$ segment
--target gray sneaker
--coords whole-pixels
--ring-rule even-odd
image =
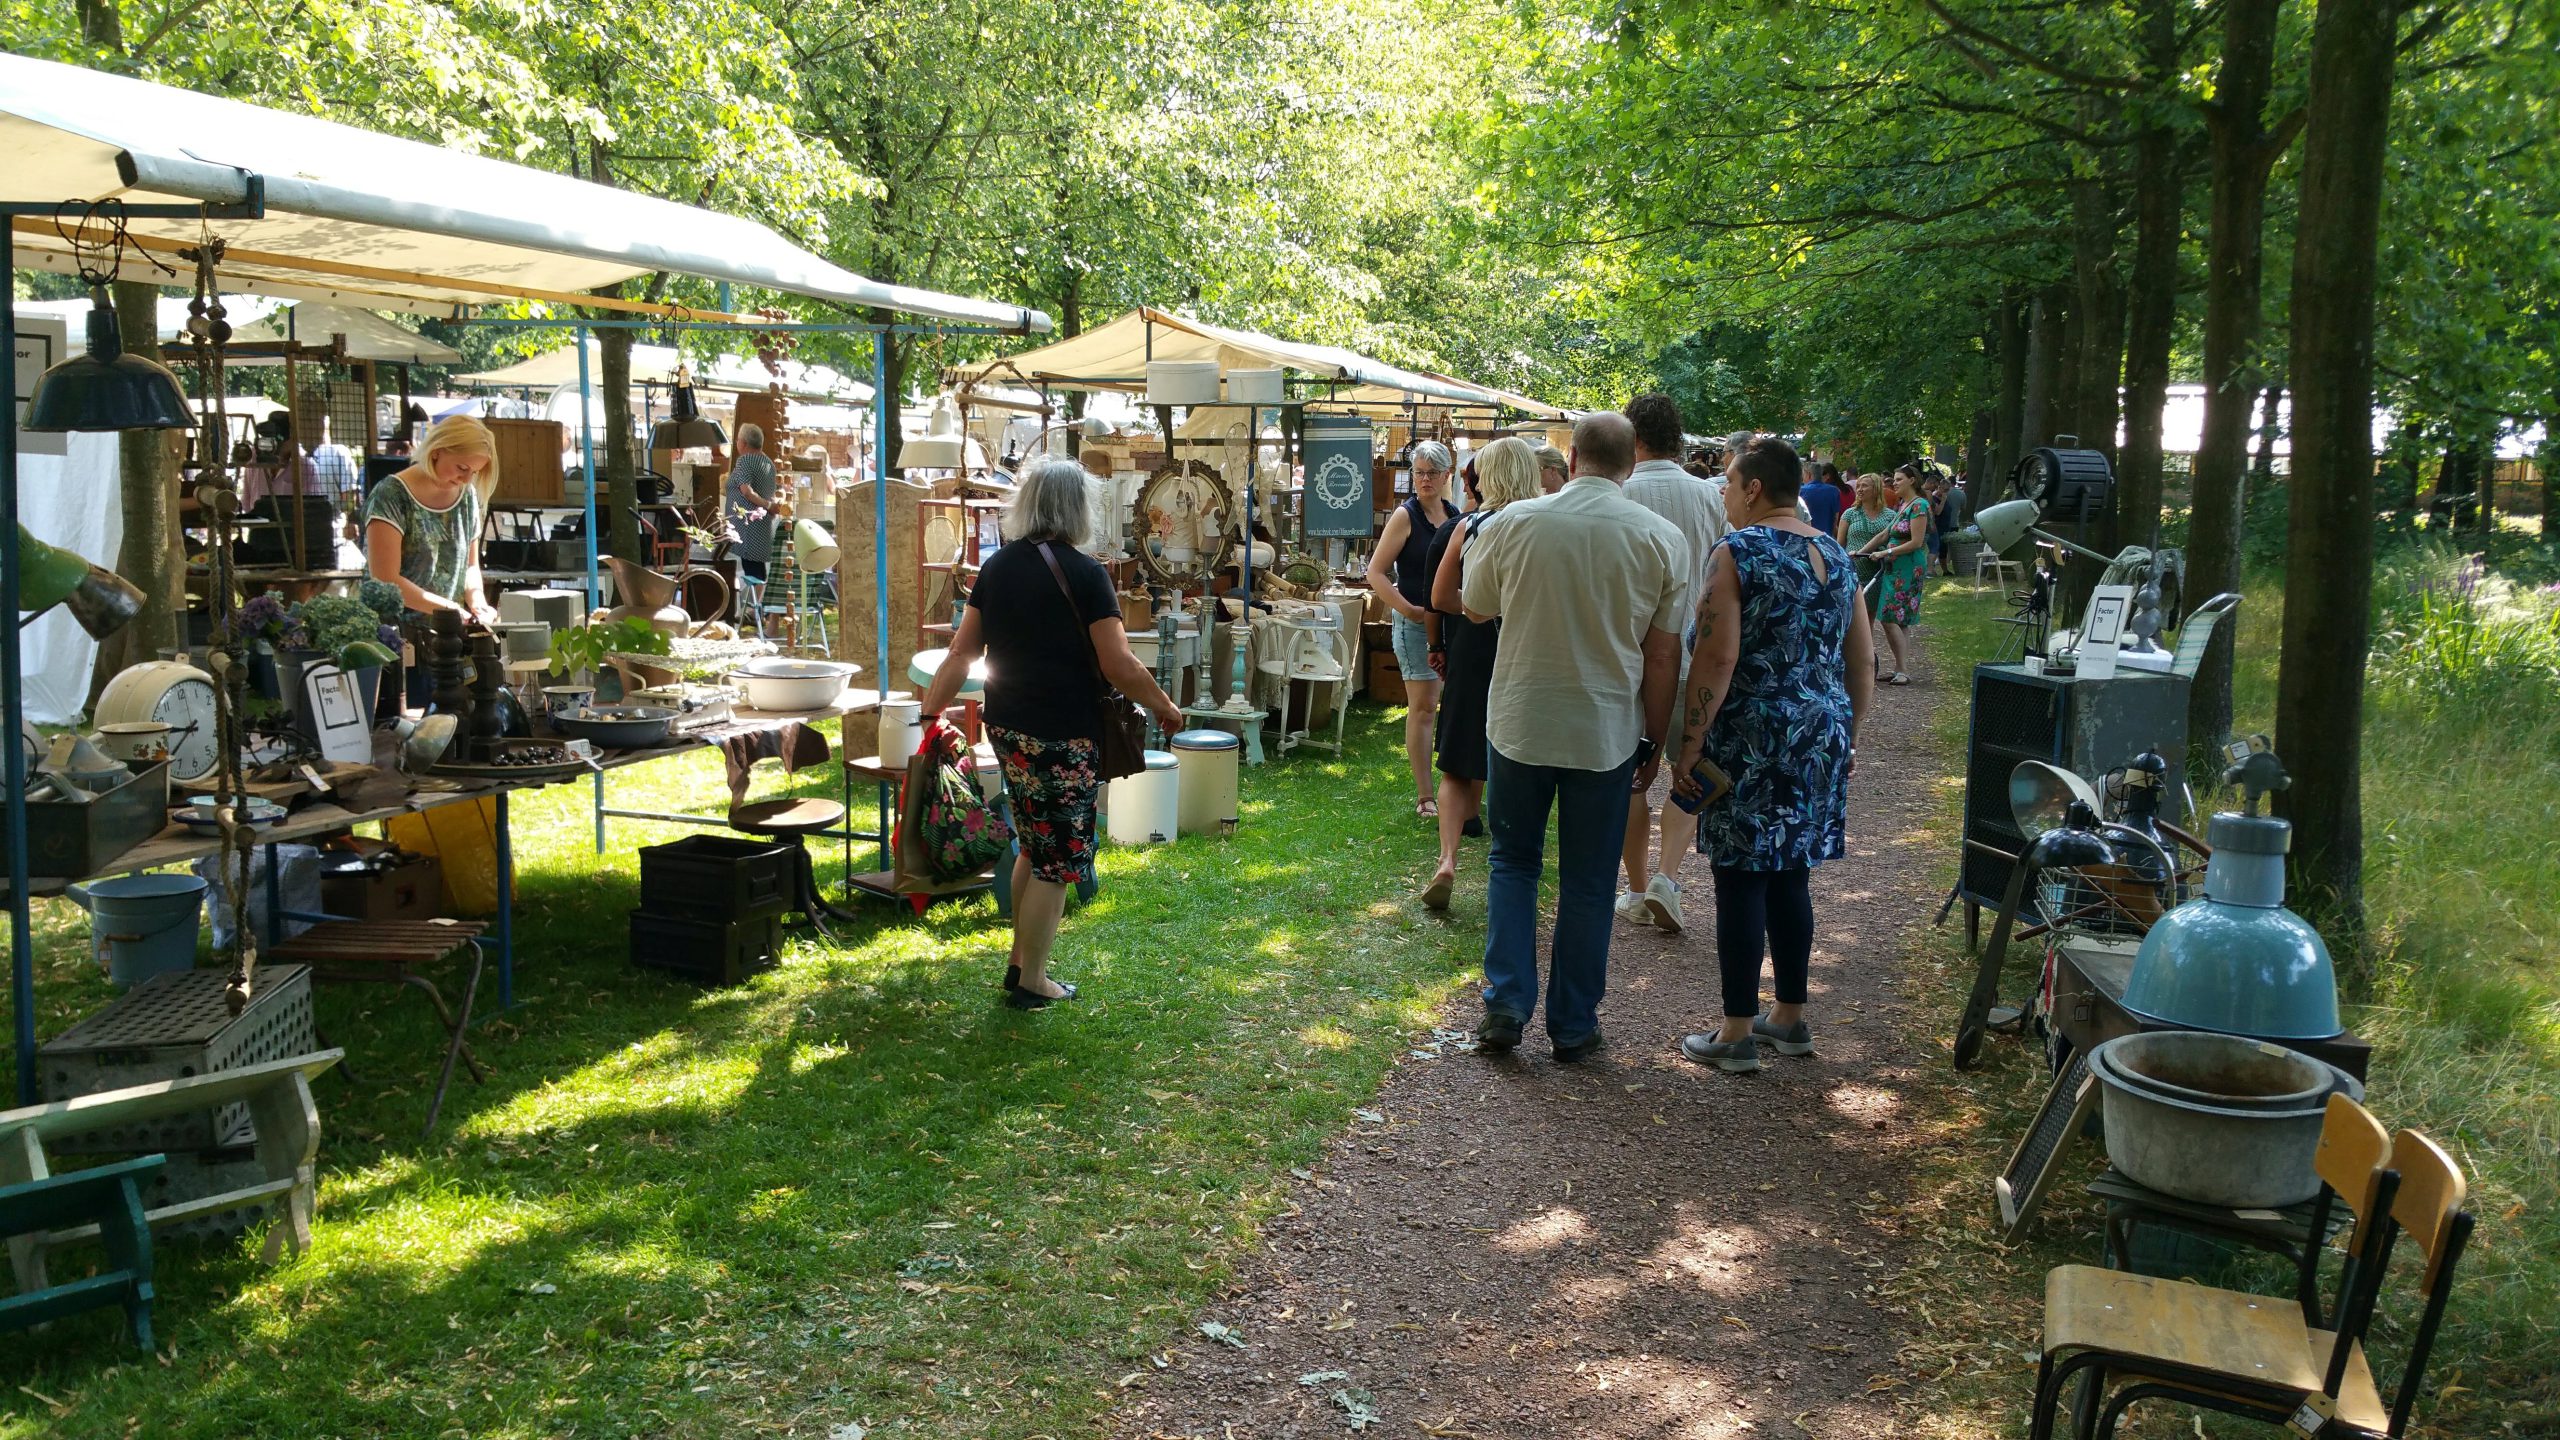
[[[1685,1057],[1699,1064],[1712,1066],[1727,1073],[1749,1073],[1760,1068],[1757,1043],[1750,1037],[1730,1042],[1718,1041],[1713,1034],[1690,1034],[1681,1040],[1680,1049]]]
[[[1801,1019],[1791,1026],[1782,1029],[1772,1024],[1766,1011],[1753,1021],[1752,1034],[1758,1040],[1767,1042],[1781,1056],[1803,1056],[1811,1054],[1814,1049],[1807,1022]]]

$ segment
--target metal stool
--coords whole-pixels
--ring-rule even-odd
[[[825,923],[827,917],[850,922],[860,918],[853,912],[833,905],[822,894],[814,876],[814,862],[804,844],[807,835],[839,828],[847,818],[846,806],[835,800],[812,797],[785,797],[736,805],[729,813],[728,825],[737,831],[787,844],[794,853],[795,891],[792,907],[805,916],[819,933],[831,941],[835,938]]]

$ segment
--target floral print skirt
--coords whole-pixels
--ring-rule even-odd
[[[1925,586],[1924,564],[1919,552],[1895,558],[1879,582],[1879,618],[1883,624],[1909,626],[1919,619]]]
[[[1101,780],[1098,773],[1098,745],[1090,739],[1053,739],[1031,736],[991,724],[986,727],[998,758],[1012,806],[1016,838],[1035,878],[1064,885],[1088,880],[1093,877]]]

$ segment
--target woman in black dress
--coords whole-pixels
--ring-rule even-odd
[[[1464,547],[1471,536],[1509,504],[1541,494],[1541,469],[1536,449],[1516,436],[1493,441],[1472,461],[1476,477],[1473,508],[1443,530],[1438,541],[1444,552],[1433,559],[1431,664],[1444,680],[1436,727],[1440,863],[1421,899],[1432,909],[1446,909],[1454,883],[1460,839],[1479,814],[1488,764],[1487,711],[1500,619],[1480,623],[1467,619],[1460,603]]]

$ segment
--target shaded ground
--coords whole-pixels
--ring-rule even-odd
[[[1931,753],[1926,675],[1906,689],[1880,687],[1853,781],[1850,857],[1816,872],[1817,937],[1811,1011],[1819,1052],[1736,1078],[1699,1069],[1677,1055],[1679,1036],[1709,1024],[1718,1008],[1704,862],[1691,860],[1687,934],[1619,926],[1603,1020],[1612,1048],[1581,1067],[1555,1065],[1536,1024],[1520,1052],[1497,1061],[1462,1049],[1479,1008],[1463,995],[1299,1187],[1236,1288],[1200,1316],[1242,1344],[1197,1332],[1129,1377],[1118,1433],[1232,1439],[1345,1433],[1368,1411],[1373,1434],[1458,1436],[1863,1437],[1892,1432],[1898,1331],[1879,1293],[1911,1248],[1881,1227],[1886,1198],[1908,1188],[1904,1088],[1936,1051],[1916,1030],[1894,981],[1899,936],[1934,908],[1933,865],[1897,843],[1926,820],[1943,759]],[[1482,850],[1471,847],[1456,906],[1481,921]],[[1418,828],[1411,840],[1419,883],[1430,847]]]

